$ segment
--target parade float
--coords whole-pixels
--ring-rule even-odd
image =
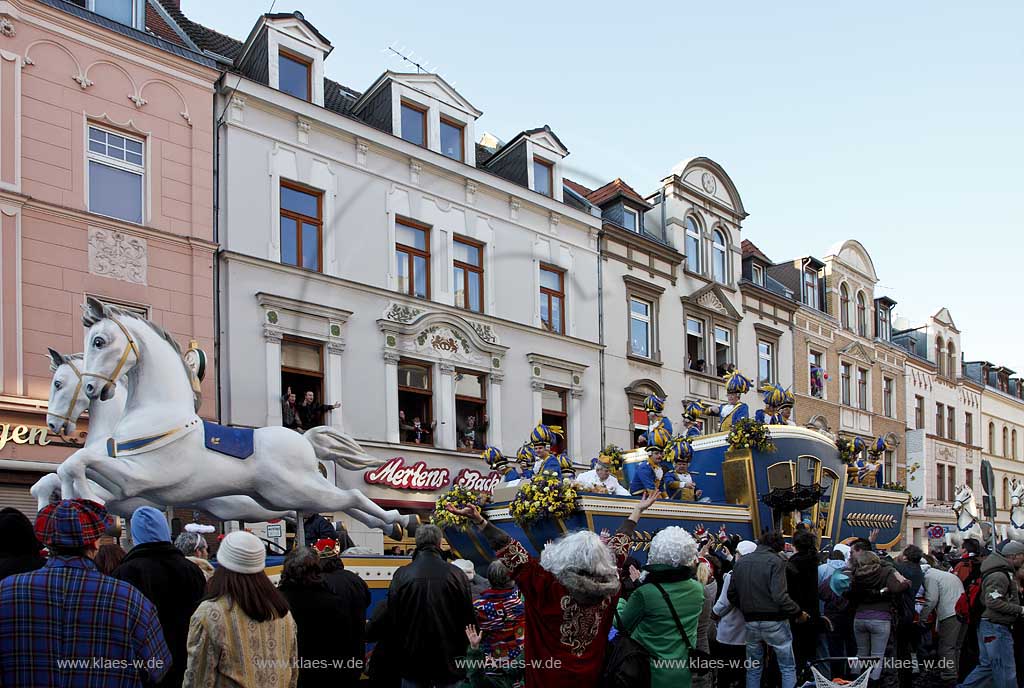
[[[702,492],[701,501],[659,500],[643,514],[636,528],[634,556],[643,563],[652,536],[666,526],[753,539],[766,528],[777,527],[789,538],[801,522],[820,536],[823,547],[858,537],[868,537],[875,530],[878,547],[892,546],[902,537],[908,495],[898,484],[884,487],[868,486],[864,478],[863,443],[848,447],[846,439],[838,442],[816,430],[788,425],[765,425],[770,444],[743,446],[757,443],[730,441],[730,432],[693,438],[690,474]],[[573,489],[571,509],[560,496],[560,514],[543,513],[526,519],[515,513],[516,500],[524,487],[497,487],[483,511],[490,521],[524,544],[533,554],[538,554],[546,542],[577,529],[614,531],[633,508],[635,497],[615,496]],[[458,555],[482,566],[495,557],[484,538],[465,524],[445,523],[445,536]],[[624,453],[621,479],[628,480],[634,466],[648,460],[646,449]]]

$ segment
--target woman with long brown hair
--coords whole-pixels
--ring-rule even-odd
[[[298,664],[296,627],[285,599],[264,573],[265,547],[257,537],[245,531],[237,531],[225,536],[217,552],[218,568],[209,582],[207,596],[192,616],[187,645],[188,657],[184,686],[201,686],[205,688],[260,688],[295,687],[298,677]]]

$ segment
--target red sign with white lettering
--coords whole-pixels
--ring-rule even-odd
[[[364,481],[369,484],[381,485],[396,489],[415,491],[431,491],[443,489],[451,482],[455,485],[472,491],[491,493],[501,480],[501,476],[496,470],[485,474],[473,469],[466,468],[461,470],[452,482],[450,478],[449,468],[430,468],[423,460],[406,466],[404,457],[396,457],[379,467],[364,473]]]
[[[448,485],[450,473],[447,468],[429,468],[426,463],[420,461],[410,466],[405,466],[403,457],[395,457],[383,465],[364,474],[364,480],[369,484],[379,484],[398,489],[421,491],[437,490]]]

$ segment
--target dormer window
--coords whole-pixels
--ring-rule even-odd
[[[627,207],[623,207],[623,227],[630,231],[639,232],[639,217],[636,211]]]
[[[279,90],[303,100],[310,101],[312,92],[312,61],[295,53],[280,48],[278,59],[278,76]]]
[[[817,271],[810,269],[805,269],[803,274],[804,290],[804,303],[809,306],[815,308],[819,308],[818,291],[818,276]]]
[[[761,265],[751,265],[751,281],[755,284],[759,286],[764,286],[764,271]]]
[[[426,147],[427,143],[427,108],[403,100],[401,106],[401,138],[411,143],[421,146]]]
[[[136,21],[136,17],[138,16],[139,4],[143,0],[88,0],[88,9],[97,14],[122,24],[138,28]]]
[[[440,133],[441,153],[447,157],[462,162],[465,160],[464,132],[465,126],[448,118],[442,117],[440,120]]]
[[[533,160],[534,184],[534,191],[550,197],[553,192],[553,164],[535,156]]]

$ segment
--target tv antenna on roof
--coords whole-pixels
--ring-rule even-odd
[[[414,51],[403,46],[396,48],[396,42],[395,41],[381,52],[390,53],[396,56],[401,60],[415,67],[417,73],[433,73],[441,76],[439,70],[431,66],[425,59],[421,62],[414,58]],[[453,82],[449,84],[454,88],[455,84]]]

